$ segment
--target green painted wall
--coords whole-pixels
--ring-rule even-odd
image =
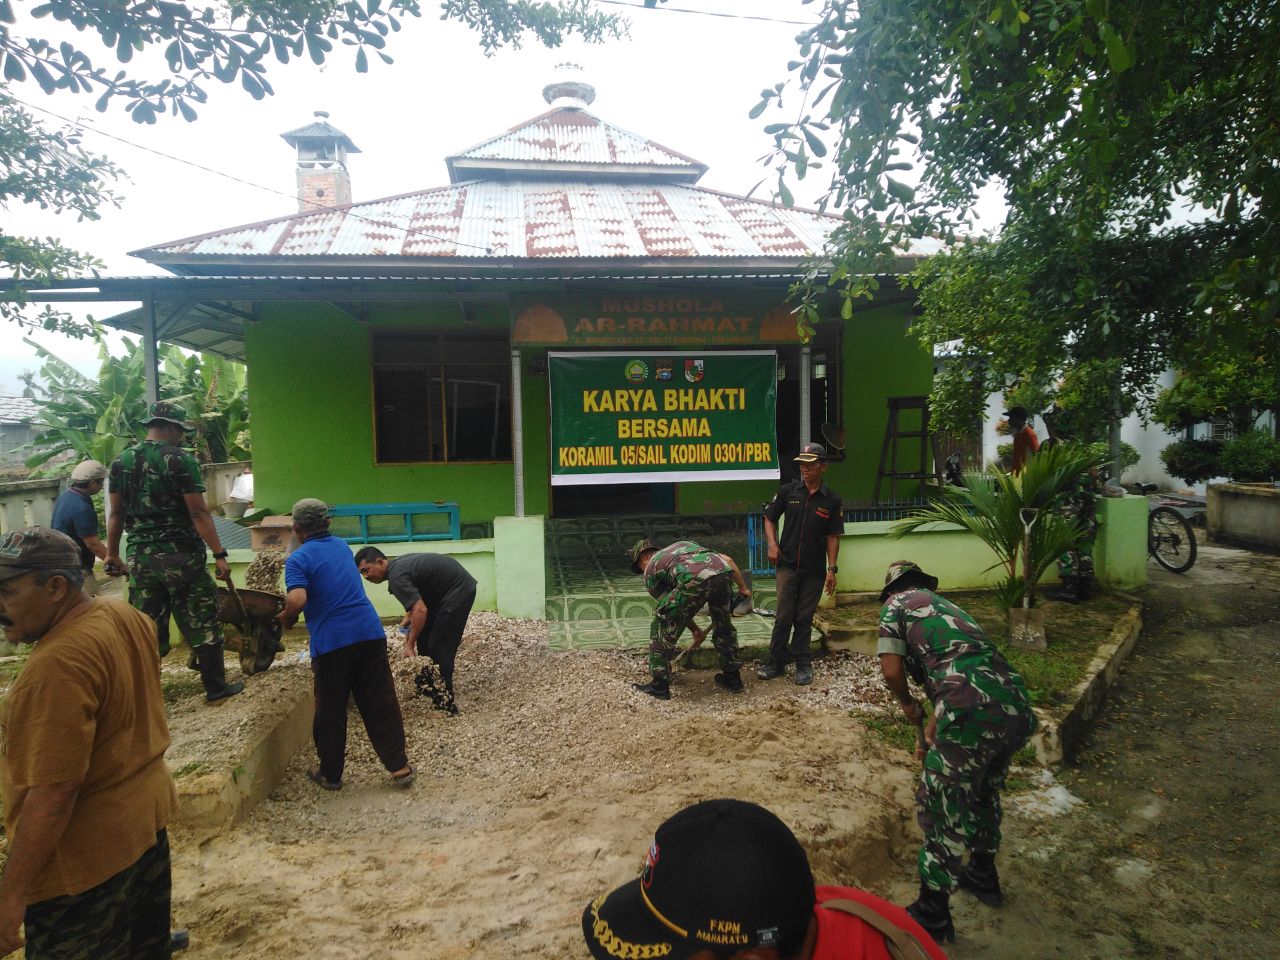
[[[265,305],[263,321],[248,326],[246,342],[253,437],[256,505],[285,514],[299,497],[316,497],[331,503],[365,503],[457,500],[463,521],[486,521],[514,511],[512,464],[375,464],[368,328],[327,304]],[[455,306],[417,305],[374,309],[369,316],[369,326],[456,325],[460,320]],[[477,322],[483,325],[506,325],[506,309],[477,312]]]
[[[1145,584],[1148,558],[1148,501],[1145,497],[1127,496],[1122,498],[1100,498],[1097,502],[1097,511],[1100,524],[1098,536],[1094,551],[1095,575],[1103,586],[1114,589],[1132,589]]]
[[[842,346],[843,425],[847,433],[846,460],[830,465],[825,480],[848,501],[871,501],[887,418],[886,396],[928,394],[932,383],[932,358],[908,329],[911,316],[910,303],[899,303],[880,308],[859,308],[846,324]],[[911,440],[899,444],[899,465],[915,463],[919,448]],[[914,494],[915,486],[900,482],[898,495]],[[915,429],[919,419],[907,421],[909,429]],[[882,498],[888,499],[888,485],[882,489]]]
[[[515,513],[513,464],[374,464],[374,447],[369,328],[461,325],[456,304],[370,305],[363,324],[329,304],[262,304],[262,320],[249,325],[246,338],[253,431],[257,505],[282,514],[300,497],[318,497],[330,503],[354,503],[456,500],[464,522],[480,522]],[[870,500],[885,422],[885,396],[928,392],[932,360],[906,331],[910,308],[904,304],[858,311],[843,336],[843,420],[849,435],[848,460],[831,465],[827,481],[849,501]],[[522,354],[525,515],[549,515],[547,378],[533,369],[546,350],[533,347]],[[677,484],[677,509],[684,514],[735,513],[756,509],[777,489],[772,480]],[[478,328],[506,328],[511,323],[508,307],[492,304],[468,312]]]
[[[878,592],[883,588],[886,569],[896,560],[912,560],[928,573],[939,578],[939,591],[982,588],[996,583],[1001,577],[1001,569],[988,569],[996,558],[989,547],[973,534],[949,524],[937,524],[893,541],[885,536],[895,522],[889,521],[847,523],[841,542],[838,561],[837,590],[844,592]]]

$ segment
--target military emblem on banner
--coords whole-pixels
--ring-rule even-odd
[[[625,368],[625,377],[629,383],[642,383],[648,378],[648,367],[642,360],[636,359],[628,362]]]
[[[704,373],[704,361],[701,359],[686,359],[684,373],[687,381],[693,383],[699,382],[703,379]]]
[[[657,361],[655,365],[655,376],[658,381],[671,381],[673,378],[673,361]]]

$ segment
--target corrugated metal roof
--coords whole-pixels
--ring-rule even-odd
[[[39,409],[32,399],[19,396],[0,396],[0,423],[27,423],[33,421]]]
[[[663,174],[668,176],[678,173],[681,179],[696,181],[707,169],[705,165],[665,146],[607,123],[581,107],[565,107],[550,111],[446,159],[453,182],[465,178],[459,175],[477,166],[471,161],[502,161],[537,167],[550,165],[563,170],[562,165],[609,165],[608,176],[613,179],[621,175]],[[618,167],[633,168],[623,174]]]
[[[247,225],[136,251],[144,259],[168,260],[175,257],[250,256],[267,258],[380,257],[496,259],[705,258],[769,258],[792,263],[821,253],[826,236],[840,218],[673,183],[607,183],[566,180],[484,180]],[[912,248],[910,255],[935,251]]]

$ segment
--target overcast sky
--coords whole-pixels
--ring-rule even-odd
[[[800,26],[778,20],[812,21],[815,7],[793,0],[672,0],[666,9],[601,4],[601,10],[624,12],[631,21],[631,38],[594,48],[578,43],[553,51],[533,44],[485,58],[472,31],[434,18],[432,2],[423,3],[424,16],[390,38],[388,49],[397,62],[388,66],[374,60],[367,75],[355,73],[350,52],[340,48],[321,69],[306,61],[270,69],[275,95],[255,102],[238,87],[211,82],[209,100],[194,123],[165,117],[152,127],[133,123],[119,107],[97,114],[92,97],[44,96],[33,83],[11,87],[11,92],[29,103],[84,122],[86,147],[117,162],[131,177],[118,185],[121,208],[103,208],[101,221],[80,223],[17,205],[6,211],[5,229],[12,234],[56,237],[105,261],[109,275],[126,276],[159,272],[127,251],[191,235],[296,212],[294,153],[278,135],[309,123],[315,110],[330,111],[329,122],[347,134],[362,151],[348,161],[356,202],[447,184],[444,159],[548,109],[540,94],[557,62],[579,62],[598,93],[592,111],[607,121],[709,164],[701,185],[732,193],[746,193],[766,173],[757,160],[772,144],[760,129],[771,117],[747,118],[762,89],[786,78]],[[19,372],[39,366],[35,353],[21,340],[25,331],[8,322],[0,328],[0,395],[20,392]],[[35,333],[35,338],[88,373],[96,370],[94,347],[62,337]],[[159,150],[249,182],[242,184],[139,149]],[[48,24],[28,21],[16,28],[49,36]],[[797,192],[797,202],[812,203],[819,192],[814,187]],[[737,15],[729,18],[677,12],[673,7]],[[117,311],[103,304],[90,311],[101,318]],[[95,39],[75,34],[75,41],[88,45]],[[108,138],[109,133],[140,146]]]

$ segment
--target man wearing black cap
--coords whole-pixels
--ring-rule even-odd
[[[169,741],[153,622],[120,600],[92,599],[83,591],[80,548],[66,535],[40,526],[11,531],[0,538],[0,620],[10,641],[34,645],[26,664],[8,692],[0,719],[0,792],[3,796],[8,858],[0,884],[0,957],[20,947],[19,925],[25,925],[27,958],[93,957],[156,960],[170,957],[170,851],[165,827],[178,800],[163,757]]]
[[[945,956],[902,908],[850,887],[816,886],[803,848],[782,820],[758,805],[724,798],[698,803],[681,811],[658,827],[639,877],[588,904],[582,919],[584,938],[595,960],[617,960],[624,957],[675,960],[872,960],[890,957],[885,942],[892,939],[912,960],[945,960]]]
[[[982,903],[998,908],[1004,901],[994,860],[1000,843],[1000,794],[1014,754],[1026,743],[1037,726],[1025,683],[968,613],[935,592],[939,582],[910,560],[890,564],[882,591],[878,651],[882,674],[908,720],[920,724],[925,713],[908,688],[907,674],[920,683],[933,705],[933,716],[923,736],[931,749],[917,748],[924,767],[917,793],[918,821],[925,837],[918,858],[920,897],[906,909],[938,941],[955,938],[948,897],[957,886],[975,895]],[[961,866],[964,852],[970,854],[968,864]]]
[[[220,702],[244,690],[243,682],[226,682],[215,584],[206,567],[206,545],[213,555],[219,580],[230,581],[230,567],[204,496],[205,487],[196,460],[179,446],[187,432],[194,429],[182,407],[165,400],[149,405],[144,441],[123,451],[110,466],[108,539],[105,569],[110,573],[124,573],[125,565],[118,554],[122,535],[127,528],[131,603],[155,621],[160,656],[169,652],[169,623],[171,614],[194,654],[209,703]]]
[[[764,526],[767,539],[769,560],[776,565],[777,610],[771,640],[769,662],[757,672],[761,680],[784,676],[787,663],[795,661],[795,683],[802,686],[812,682],[810,645],[812,622],[823,588],[829,594],[835,593],[839,539],[844,532],[842,499],[821,481],[827,468],[825,447],[813,442],[804,444],[795,459],[799,466],[801,478],[783,486],[764,510]],[[780,518],[785,518],[780,539],[776,527]]]

